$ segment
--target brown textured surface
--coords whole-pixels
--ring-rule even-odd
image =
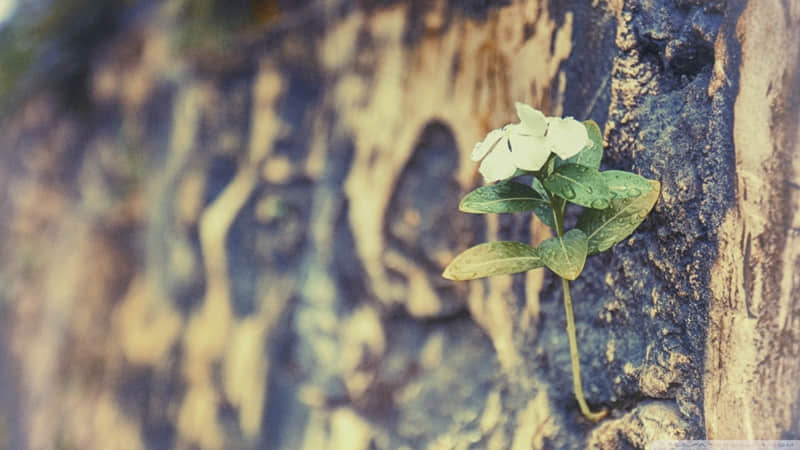
[[[797,271],[797,141],[797,52],[796,9],[793,3],[717,2],[623,0],[582,4],[567,2],[325,2],[271,16],[263,33],[248,31],[217,48],[180,51],[176,4],[152,6],[93,57],[86,107],[73,107],[48,89],[33,95],[1,123],[0,198],[4,351],[2,362],[5,441],[19,448],[516,448],[639,448],[658,438],[798,437]],[[453,256],[471,243],[498,239],[543,240],[550,231],[531,217],[470,216],[456,212],[458,198],[481,181],[468,153],[487,130],[513,120],[513,101],[526,101],[549,113],[595,119],[605,131],[607,168],[631,170],[662,182],[662,196],[653,214],[631,238],[606,254],[591,258],[573,290],[588,400],[614,412],[596,428],[581,418],[572,395],[560,293],[552,276],[541,271],[471,283],[448,282],[438,275]],[[760,24],[783,20],[771,35]]]
[[[704,378],[707,430],[709,437],[720,439],[797,439],[800,434],[800,339],[800,242],[798,238],[800,219],[800,135],[795,124],[800,116],[800,53],[794,43],[800,39],[800,6],[797,2],[748,4],[736,26],[736,34],[742,41],[741,83],[735,106],[735,127],[737,200],[721,227],[721,257],[713,268],[712,288],[715,294],[711,303],[707,370]]]

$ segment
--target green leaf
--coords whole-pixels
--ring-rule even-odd
[[[637,197],[649,191],[651,187],[647,179],[636,174],[630,172],[614,170],[600,172],[614,198],[632,198]]]
[[[514,171],[516,172],[510,177],[507,179],[511,179],[526,175],[530,174],[532,172],[528,171],[526,171],[518,168]]]
[[[541,243],[537,250],[541,259],[547,267],[560,276],[568,280],[572,280],[576,279],[583,269],[587,254],[587,237],[585,233],[577,228],[569,231],[562,236],[549,239]]]
[[[552,229],[556,229],[553,210],[549,204],[538,204],[532,209],[535,214],[541,221]],[[546,190],[538,178],[534,177],[532,183],[532,188],[544,198],[547,199],[549,196]]]
[[[587,234],[588,241],[588,250],[590,255],[606,250],[629,236],[642,222],[653,207],[659,195],[660,185],[659,181],[648,180],[651,189],[638,197],[612,200],[609,208],[603,210],[585,209],[579,218],[576,226]]]
[[[542,178],[545,178],[552,174],[555,169],[559,163],[563,164],[563,162],[555,153],[551,153],[546,162],[538,172]]]
[[[532,210],[535,214],[539,219],[539,220],[552,229],[556,228],[554,220],[554,214],[552,208],[548,205],[538,205]]]
[[[510,181],[506,181],[497,184],[484,186],[476,189],[465,196],[459,204],[459,208],[462,212],[479,214],[484,213],[503,213],[531,211],[538,205],[548,206],[548,202],[537,192],[524,184]]]
[[[595,169],[599,168],[603,153],[602,133],[597,123],[592,120],[588,120],[583,122],[589,137],[592,142],[592,145],[585,147],[581,152],[561,163],[561,165],[566,164],[577,164]]]
[[[516,241],[502,241],[481,244],[468,249],[456,257],[447,267],[442,276],[452,280],[468,280],[490,276],[510,274],[526,271],[544,266],[534,247]]]
[[[573,203],[583,206],[598,209],[608,208],[612,196],[602,175],[596,169],[574,164],[567,164],[560,167],[543,181],[544,186],[552,193]]]
[[[549,195],[543,185],[539,178],[535,177],[533,177],[531,187],[538,193],[539,193],[542,198],[549,199]]]

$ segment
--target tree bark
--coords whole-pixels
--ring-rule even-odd
[[[793,124],[800,115],[800,53],[792,43],[800,37],[800,7],[795,3],[749,2],[737,22],[735,31],[741,48],[741,59],[738,66],[739,87],[734,106],[734,147],[736,158],[736,199],[719,230],[721,255],[712,272],[706,364],[704,379],[706,430],[710,439],[796,439],[800,434],[800,345],[798,340],[800,296],[798,222],[800,141],[797,128]]]

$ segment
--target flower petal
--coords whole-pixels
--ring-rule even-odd
[[[551,152],[546,138],[532,135],[512,132],[509,137],[512,150],[512,158],[516,167],[525,170],[539,170],[546,162]]]
[[[515,105],[518,116],[524,126],[533,134],[539,136],[543,136],[547,128],[547,120],[542,112],[528,105],[516,101]]]
[[[497,143],[503,138],[505,133],[502,129],[496,129],[489,132],[483,141],[477,143],[474,147],[470,158],[474,161],[480,161],[491,149],[496,147]]]
[[[586,129],[582,123],[572,118],[561,118],[551,117],[547,119],[548,125],[547,138],[553,150],[560,158],[565,159],[573,156],[578,153],[590,142]]]
[[[516,168],[510,152],[507,147],[507,139],[502,139],[495,149],[486,156],[480,166],[479,170],[487,182],[491,182],[505,179],[511,177],[516,172]]]

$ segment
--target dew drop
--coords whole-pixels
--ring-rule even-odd
[[[575,198],[575,193],[572,187],[568,186],[564,186],[563,193],[564,194],[566,198],[571,199]]]
[[[630,195],[634,197],[637,197],[641,195],[641,191],[637,188],[631,188],[630,191]]]
[[[586,189],[585,189],[587,193],[592,193],[593,191],[594,190],[590,187],[586,187]]]
[[[608,207],[609,205],[608,201],[607,201],[603,199],[596,199],[591,202],[591,207],[595,209],[604,209]]]

